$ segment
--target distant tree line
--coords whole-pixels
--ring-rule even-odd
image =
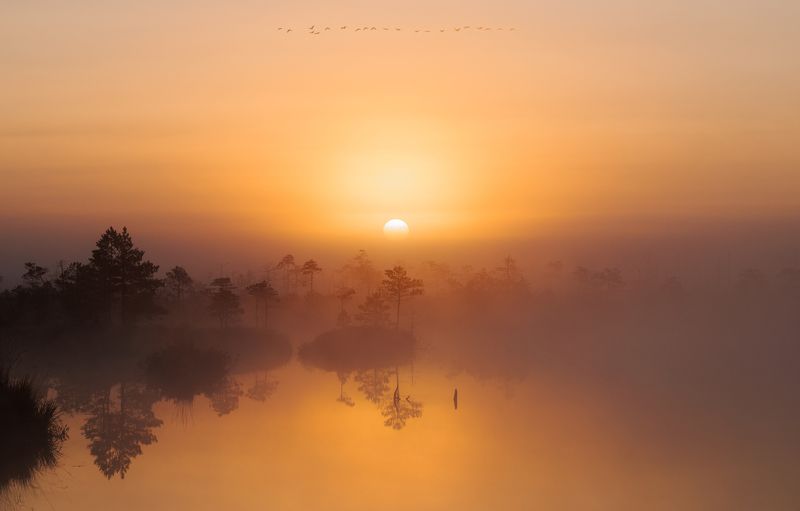
[[[281,296],[295,301],[301,287],[306,289],[307,298],[313,301],[322,296],[315,289],[315,277],[324,270],[314,258],[297,265],[292,254],[285,255],[277,263],[266,268],[267,277],[256,281],[250,278],[235,280],[226,276],[217,277],[206,285],[199,285],[182,266],[175,266],[159,277],[159,266],[146,259],[144,251],[136,247],[127,228],[123,227],[121,232],[110,226],[99,238],[86,262],[59,263],[55,272],[34,262],[25,263],[22,284],[0,293],[0,326],[60,324],[88,327],[107,325],[132,325],[144,320],[158,318],[174,311],[179,312],[202,295],[205,313],[215,319],[222,329],[235,324],[244,313],[239,289],[253,301],[253,319],[257,326],[269,327],[271,308],[281,302]],[[401,305],[412,297],[422,294],[422,280],[410,277],[404,267],[396,266],[385,271],[383,280],[378,283],[378,274],[365,251],[361,250],[339,273],[352,283],[352,287],[342,284],[330,297],[339,301],[338,325],[346,326],[356,322],[367,325],[400,328]],[[346,304],[359,293],[364,297],[354,317],[347,311]],[[272,277],[277,277],[280,287],[273,285]]]

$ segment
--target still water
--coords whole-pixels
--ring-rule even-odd
[[[137,378],[107,372],[99,386],[89,361],[69,385],[55,383],[50,391],[61,405],[70,433],[58,467],[40,474],[29,488],[17,489],[3,504],[15,509],[58,510],[210,510],[293,509],[358,510],[614,509],[625,510],[794,509],[798,502],[795,429],[781,412],[766,421],[733,419],[703,396],[671,402],[670,396],[655,389],[642,393],[603,375],[568,381],[535,370],[526,374],[486,375],[452,367],[428,343],[409,358],[400,352],[374,354],[352,360],[353,352],[284,353],[280,349],[263,358],[242,352],[230,359],[230,370],[213,377],[215,349],[184,347],[184,351],[163,351],[136,364]]]

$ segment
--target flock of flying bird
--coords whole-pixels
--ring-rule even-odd
[[[506,28],[502,27],[468,26],[459,26],[450,28],[440,28],[437,32],[446,32],[450,31],[457,32],[473,30],[482,31],[515,31],[515,27]],[[355,27],[347,26],[341,26],[337,29],[341,31],[351,30],[355,32],[382,31],[402,31],[405,29],[398,27],[392,27],[360,26]],[[335,31],[336,27],[312,25],[305,30],[306,33],[313,35],[318,35],[324,32]],[[283,31],[287,34],[296,31],[291,27],[278,27],[277,31]],[[435,32],[438,30],[424,29],[414,29],[413,33],[426,33]]]

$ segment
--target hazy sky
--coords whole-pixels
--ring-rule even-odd
[[[220,231],[244,236],[326,240],[377,237],[386,218],[403,217],[419,239],[473,239],[491,236],[536,236],[565,222],[598,221],[636,224],[650,218],[790,217],[800,213],[800,58],[800,3],[789,1],[574,1],[556,2],[422,1],[319,2],[101,1],[74,0],[0,3],[0,226],[12,240],[22,229],[41,236],[82,226],[94,235],[107,225],[128,223],[151,235],[208,238]],[[399,26],[403,31],[329,31],[313,37],[304,28],[320,26]],[[515,31],[451,30],[464,26],[516,27]],[[294,27],[289,35],[276,27]]]

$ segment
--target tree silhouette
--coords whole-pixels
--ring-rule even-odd
[[[337,299],[340,301],[340,310],[337,322],[338,326],[346,326],[350,324],[350,317],[345,308],[345,303],[350,300],[354,296],[356,292],[353,288],[343,286],[337,289],[336,294]]]
[[[45,321],[55,314],[56,296],[56,290],[52,283],[46,279],[47,269],[32,262],[26,262],[25,271],[22,276],[23,284],[4,294],[13,306],[8,319],[16,321],[26,321],[39,324]]]
[[[258,310],[259,302],[263,302],[264,320],[264,327],[268,327],[268,314],[270,302],[274,302],[278,301],[278,293],[272,286],[270,282],[266,280],[261,281],[247,286],[246,291],[255,298],[256,306],[256,326],[258,323]]]
[[[385,270],[386,277],[383,281],[382,285],[388,297],[394,301],[396,308],[396,317],[395,328],[399,328],[400,320],[400,306],[403,301],[413,296],[420,295],[423,293],[423,282],[419,279],[414,279],[409,277],[404,267],[400,266],[396,266],[391,269]]]
[[[56,286],[64,312],[71,320],[78,323],[101,322],[108,319],[108,304],[97,274],[90,265],[78,262],[73,262],[64,269],[56,281]]]
[[[82,428],[85,438],[90,441],[89,449],[100,471],[109,479],[118,474],[124,478],[134,458],[142,454],[142,446],[150,444],[158,440],[152,430],[162,425],[162,421],[156,418],[152,410],[156,397],[139,386],[121,383],[119,393],[119,410],[112,410],[111,388],[108,389],[95,399],[90,416]]]
[[[284,288],[284,293],[289,294],[292,292],[291,283],[292,278],[296,276],[296,265],[294,256],[291,254],[286,254],[275,267],[283,272]]]
[[[353,257],[352,261],[347,263],[342,269],[346,276],[353,282],[357,283],[361,291],[366,295],[372,291],[372,285],[379,274],[375,269],[365,250],[360,249],[357,254]]]
[[[96,276],[100,291],[110,306],[109,312],[113,313],[113,305],[117,306],[122,322],[131,322],[141,316],[161,312],[154,302],[156,291],[164,282],[154,277],[158,270],[158,266],[144,259],[144,252],[135,247],[126,227],[119,233],[113,227],[109,227],[97,242],[89,262],[89,266]]]
[[[193,284],[193,281],[186,270],[180,266],[176,266],[166,273],[166,285],[173,295],[178,303],[180,303],[185,292],[191,289]]]
[[[309,279],[310,287],[309,295],[314,293],[313,284],[314,286],[314,275],[322,271],[322,269],[314,259],[310,259],[303,264],[301,268],[301,273]]]
[[[220,327],[227,328],[237,315],[238,316],[244,312],[240,305],[239,297],[233,291],[234,287],[230,279],[231,278],[224,277],[213,280],[210,286],[214,289],[212,292],[212,300],[210,306],[210,311],[217,316],[220,322]]]
[[[22,277],[23,281],[28,285],[32,287],[44,286],[46,282],[45,278],[49,270],[32,262],[26,262],[25,265],[26,270]]]
[[[359,305],[359,311],[356,315],[356,319],[362,324],[366,326],[387,326],[389,319],[389,306],[384,299],[381,291],[377,291],[368,295],[364,303]]]
[[[523,291],[527,290],[527,285],[523,276],[517,265],[515,260],[509,255],[504,258],[501,265],[495,269],[500,276],[500,281],[501,287],[508,291]]]
[[[579,265],[573,273],[578,282],[587,287],[599,289],[607,291],[611,291],[623,288],[625,284],[621,271],[617,268],[606,268],[600,271],[595,271]]]

